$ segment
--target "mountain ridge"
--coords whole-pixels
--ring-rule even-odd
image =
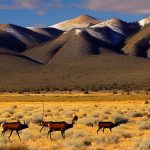
[[[121,20],[117,18],[101,21],[89,16],[81,16],[74,19],[75,26],[62,31],[51,27],[37,27],[27,28],[9,24],[1,24],[0,27],[0,83],[0,91],[25,91],[58,90],[75,90],[73,89],[82,90],[120,89],[126,90],[135,89],[144,89],[149,90],[150,84],[150,58],[150,32],[150,24],[146,24],[145,26],[141,26],[139,22],[129,23]]]

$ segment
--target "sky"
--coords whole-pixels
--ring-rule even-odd
[[[101,20],[106,20],[112,18],[119,18],[125,21],[130,22],[140,20],[149,16],[150,16],[150,0],[0,0],[0,23],[4,23],[8,24],[9,23],[24,26],[36,26],[40,27],[45,26],[49,26],[57,23],[63,21],[74,18],[81,15],[88,15],[92,16]]]

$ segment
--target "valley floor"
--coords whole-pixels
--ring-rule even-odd
[[[47,94],[0,94],[0,122],[11,121],[15,121],[19,119],[22,123],[25,119],[29,124],[29,128],[24,130],[19,133],[23,142],[20,142],[15,132],[13,134],[10,143],[8,140],[9,132],[8,130],[5,136],[0,138],[0,149],[6,149],[4,150],[12,149],[27,150],[25,149],[34,150],[101,150],[138,150],[148,150],[150,147],[150,121],[147,116],[147,113],[150,112],[150,95],[142,93],[130,93],[129,95],[121,93],[113,95],[112,93],[94,93],[90,94],[76,93],[72,94],[56,93],[54,94],[51,93]],[[52,140],[47,139],[47,128],[40,133],[41,126],[39,124],[42,119],[43,107],[43,99],[44,101],[44,112],[45,120],[50,121],[65,121],[69,123],[71,122],[72,118],[75,114],[79,117],[78,124],[73,127],[73,128],[66,131],[66,139],[62,140],[60,132],[54,132],[52,135]],[[106,128],[104,133],[100,130],[99,134],[97,134],[97,121],[110,121],[114,122],[118,119],[122,120],[124,123],[117,127],[112,129],[112,133]],[[94,127],[90,127],[91,123],[94,124]],[[149,102],[149,104],[145,104],[145,100]],[[1,133],[2,128],[0,128]]]

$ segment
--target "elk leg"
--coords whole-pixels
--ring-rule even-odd
[[[63,134],[65,140],[65,131],[63,131]]]
[[[50,131],[50,129],[47,134],[47,139],[49,137]]]
[[[105,129],[106,128],[103,128],[103,134]]]
[[[61,133],[63,139],[63,131],[61,129]]]
[[[61,134],[63,139],[65,138],[64,132],[65,131],[61,130]]]
[[[40,131],[41,132],[43,130],[44,126],[43,125]]]
[[[4,136],[5,132],[5,130],[3,130],[1,136]]]
[[[101,128],[99,127],[98,131],[97,129],[97,135],[98,133]]]
[[[13,132],[13,130],[12,130],[8,138],[10,142],[10,138]]]
[[[112,130],[111,129],[113,128],[109,128],[112,133]]]
[[[51,136],[52,131],[50,131],[50,139],[52,139]]]
[[[3,134],[4,131],[1,132],[1,136],[2,138]]]
[[[16,131],[17,134],[21,142],[21,139],[18,131]]]

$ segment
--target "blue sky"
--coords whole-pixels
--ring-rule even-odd
[[[150,16],[150,9],[149,0],[0,0],[0,23],[10,23],[19,25],[24,26],[46,26],[50,25],[69,19],[71,19],[80,15],[85,14],[104,20],[116,17],[124,20],[129,22],[139,20],[148,16]]]

